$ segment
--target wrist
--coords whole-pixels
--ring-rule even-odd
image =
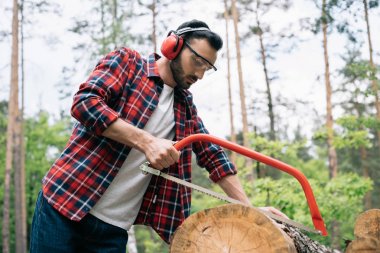
[[[133,147],[134,148],[142,152],[147,149],[148,145],[152,142],[153,138],[154,137],[150,134],[142,130],[140,130],[138,134],[137,134],[135,139],[132,141]]]

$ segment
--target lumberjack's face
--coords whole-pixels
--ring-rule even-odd
[[[213,66],[217,58],[217,51],[213,48],[210,45],[206,39],[193,39],[189,42],[185,42],[184,47],[180,54],[175,59],[170,62],[170,66],[173,76],[178,88],[183,89],[189,89],[191,85],[195,83],[198,79],[202,79],[206,71],[209,72],[217,69]]]

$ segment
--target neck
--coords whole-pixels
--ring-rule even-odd
[[[156,62],[158,67],[158,71],[160,75],[160,76],[164,82],[164,83],[173,88],[175,88],[176,84],[173,77],[172,72],[170,68],[170,61],[166,58],[163,56]]]

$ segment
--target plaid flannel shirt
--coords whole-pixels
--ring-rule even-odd
[[[109,54],[99,62],[86,82],[81,84],[79,90],[75,95],[71,111],[73,117],[77,119],[72,135],[60,157],[54,163],[43,179],[43,193],[48,202],[63,215],[72,220],[77,221],[81,220],[95,204],[109,186],[124,162],[131,148],[118,142],[102,136],[103,131],[119,117],[128,123],[140,128],[144,127],[158,103],[159,96],[163,87],[163,82],[159,75],[156,61],[159,56],[152,54],[148,60],[141,57],[137,52],[127,48],[122,48]],[[191,190],[187,188],[157,176],[153,176],[144,197],[135,224],[144,224],[150,226],[169,244],[171,235],[190,213],[191,197]],[[226,155],[219,146],[208,143],[195,143],[181,150],[180,162],[164,170],[166,173],[191,182],[191,154],[193,149],[197,157],[198,164],[208,170],[210,174],[210,179],[216,182],[227,175],[236,173],[235,167],[230,163]],[[186,90],[174,89],[175,140],[180,140],[187,136],[197,133],[208,133],[199,117],[190,92]]]

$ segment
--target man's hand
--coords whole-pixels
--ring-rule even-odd
[[[180,156],[180,152],[173,147],[173,142],[165,139],[157,138],[153,136],[146,139],[136,145],[137,149],[144,153],[149,163],[156,169],[161,170],[168,167],[174,163],[178,162]]]
[[[103,132],[103,136],[127,145],[140,151],[144,153],[149,163],[156,169],[163,170],[161,169],[166,168],[178,161],[180,156],[180,152],[175,149],[172,141],[164,139],[154,137],[149,133],[130,124],[119,118],[114,122]]]
[[[280,216],[284,218],[289,219],[289,217],[277,209],[273,207],[259,207],[259,209],[269,212],[270,212],[276,215]]]
[[[237,176],[235,175],[230,175],[225,177],[219,181],[218,182],[219,185],[229,197],[236,199],[240,201],[248,206],[252,206],[242,187],[240,182]],[[259,209],[270,212],[276,215],[289,219],[285,214],[273,207],[259,207]]]

